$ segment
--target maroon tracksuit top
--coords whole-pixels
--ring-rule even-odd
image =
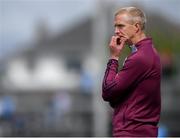
[[[114,59],[110,59],[107,66],[103,82],[102,91],[102,96],[104,100],[109,102],[114,109],[113,120],[112,125],[113,123],[113,136],[118,137],[124,136],[129,137],[137,136],[138,137],[142,136],[151,137],[151,136],[156,137],[158,134],[158,129],[157,125],[159,121],[160,117],[161,103],[160,88],[161,74],[161,70],[160,59],[157,52],[154,47],[151,38],[145,38],[137,43],[135,46],[136,50],[127,57],[121,70],[118,72],[118,61]]]

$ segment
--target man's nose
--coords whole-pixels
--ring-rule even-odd
[[[120,29],[116,28],[115,29],[115,34],[118,35],[120,34]]]

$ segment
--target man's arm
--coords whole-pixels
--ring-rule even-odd
[[[108,63],[103,82],[103,88],[102,86],[103,93],[102,91],[102,96],[105,101],[110,101],[108,102],[113,103],[122,96],[123,93],[130,87],[132,87],[133,83],[135,83],[138,76],[139,76],[142,65],[141,65],[139,60],[131,59],[133,58],[126,60],[126,61],[123,67],[119,73],[118,72],[118,58],[120,55],[124,47],[127,40],[127,38],[123,37],[120,40],[120,44],[117,44],[117,39],[120,37],[116,36],[112,36],[111,41],[109,45],[110,51],[110,58],[111,58]]]
[[[102,90],[102,96],[105,101],[113,102],[121,98],[122,95],[129,89],[136,85],[140,81],[143,76],[142,75],[144,72],[145,68],[141,60],[136,58],[130,58],[132,59],[127,59],[122,69],[118,72],[118,60],[112,59],[109,60],[105,73],[103,81]]]

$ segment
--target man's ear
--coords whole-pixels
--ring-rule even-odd
[[[141,27],[139,23],[135,23],[135,25],[136,31],[135,29],[136,33],[140,31],[141,29]]]

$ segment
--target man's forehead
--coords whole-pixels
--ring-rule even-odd
[[[125,13],[121,14],[119,14],[115,16],[114,20],[114,24],[125,24],[129,23],[130,19],[130,17]]]
[[[127,24],[127,23],[121,20],[114,20],[114,26],[122,26],[123,24],[123,26]]]

